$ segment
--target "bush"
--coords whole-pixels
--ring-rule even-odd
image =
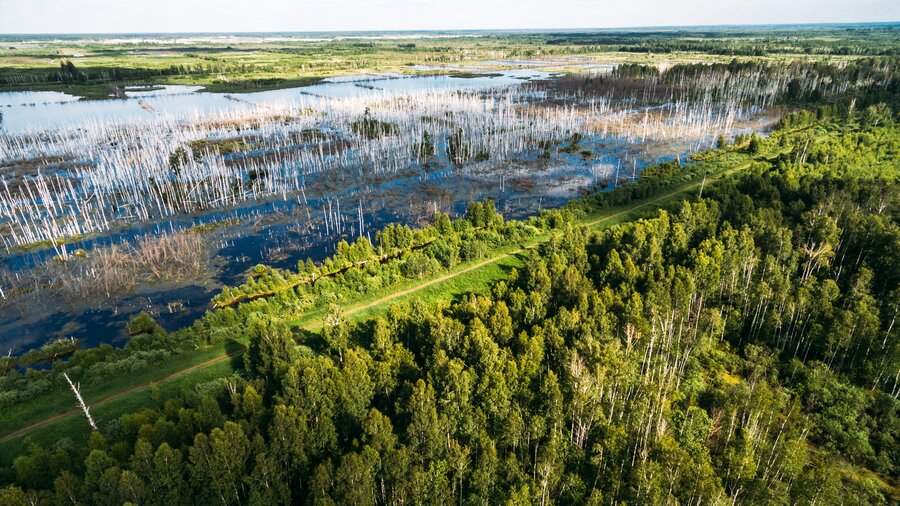
[[[458,241],[441,240],[433,243],[426,248],[425,252],[439,262],[443,266],[447,268],[453,267],[455,265],[459,262],[459,245]]]
[[[467,261],[483,257],[487,254],[488,248],[484,242],[477,240],[470,240],[462,243],[460,247],[459,256],[463,261]]]
[[[96,365],[87,372],[86,379],[89,382],[95,382],[104,379],[108,379],[120,375],[129,373],[144,368],[153,363],[157,363],[171,354],[167,351],[163,350],[151,350],[149,351],[137,351],[119,360],[101,363]]]
[[[439,262],[420,251],[415,251],[407,256],[404,263],[401,268],[402,272],[405,277],[418,279],[429,275],[438,271],[441,267]]]

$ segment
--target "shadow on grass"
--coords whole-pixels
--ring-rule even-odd
[[[228,339],[224,345],[224,349],[230,358],[229,363],[232,369],[237,370],[242,370],[244,366],[243,352],[246,351],[246,346],[239,342],[233,339]]]
[[[325,351],[327,347],[327,345],[321,333],[311,330],[303,328],[292,329],[294,333],[294,339],[298,344],[303,345],[317,352],[321,353]]]
[[[455,287],[447,291],[445,299],[449,300],[452,303],[459,303],[463,298],[471,293],[475,293],[479,296],[489,292],[497,282],[508,280],[510,273],[514,267],[510,265],[506,265],[498,263],[496,266],[503,275],[494,280],[489,281],[487,285],[481,290],[475,291],[468,287]],[[524,262],[528,255],[527,251],[510,255]]]

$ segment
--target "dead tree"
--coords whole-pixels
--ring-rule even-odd
[[[89,411],[89,407],[86,405],[80,392],[79,385],[74,384],[68,376],[67,373],[62,374],[69,384],[75,396],[79,406],[86,418],[92,431],[97,431],[98,429]]]

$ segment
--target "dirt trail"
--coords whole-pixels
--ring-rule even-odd
[[[343,314],[351,315],[392,300],[448,280],[525,251],[550,238],[536,241],[529,245],[479,262],[459,271],[435,278],[405,290],[394,293],[355,307],[348,308]],[[151,381],[144,382],[112,394],[96,399],[89,400],[88,404],[92,407],[106,403],[147,388],[153,383],[159,383],[179,377],[201,368],[216,364],[242,354],[244,350],[242,349],[201,362]],[[709,181],[704,178],[673,191],[614,213],[582,224],[582,226],[591,227],[654,204],[702,185]],[[34,429],[45,426],[69,416],[80,414],[79,408],[73,408],[0,436],[0,443],[16,438]],[[721,172],[709,180],[712,181],[741,170],[748,168],[750,163]],[[322,323],[323,317],[303,325],[303,329],[311,329]],[[558,237],[560,233],[551,235],[552,238]]]
[[[156,379],[135,385],[123,390],[92,400],[88,403],[90,408],[148,388],[151,384],[167,381],[182,376],[191,372],[229,359],[241,354],[245,351],[242,349],[223,355],[221,355],[174,372]],[[49,424],[72,415],[81,414],[80,408],[73,408],[39,421],[6,434],[0,437],[0,442],[4,442],[17,437],[29,431]]]
[[[410,294],[434,284],[439,283],[523,252],[550,238],[536,241],[529,245],[479,262],[459,271],[436,278],[399,292],[395,292],[360,306],[348,308],[343,314],[351,315],[400,297]],[[674,191],[612,214],[580,224],[585,227],[591,227],[625,214],[630,213],[701,185],[703,181],[692,183],[675,191]],[[304,325],[304,329],[310,330],[322,323],[324,319],[320,318]],[[723,172],[718,177],[743,169],[750,165],[746,165]],[[561,233],[552,235],[553,238],[558,237]]]

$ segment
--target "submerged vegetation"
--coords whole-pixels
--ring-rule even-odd
[[[76,250],[63,261],[57,260],[48,262],[25,272],[0,271],[0,283],[15,288],[4,294],[0,309],[18,297],[41,297],[58,296],[65,300],[79,300],[101,297],[108,298],[118,296],[138,284],[192,279],[209,267],[209,248],[201,236],[190,231],[147,235],[136,238],[133,243],[114,244],[107,247],[97,247],[88,252],[82,249]]]
[[[296,101],[181,119],[155,114],[122,127],[110,123],[0,135],[0,235],[10,256],[30,248],[53,253],[28,270],[11,268],[0,273],[0,307],[28,297],[116,298],[140,284],[190,279],[213,267],[219,231],[247,227],[237,208],[289,202],[297,242],[317,233],[335,246],[328,257],[276,266],[258,264],[214,297],[205,315],[174,331],[146,312],[121,325],[124,345],[87,347],[77,339],[51,339],[42,347],[0,360],[0,504],[892,504],[900,502],[900,265],[900,134],[895,27],[837,36],[825,28],[802,32],[725,30],[703,38],[652,33],[521,34],[492,41],[505,51],[473,41],[331,41],[330,50],[384,58],[384,51],[424,57],[446,43],[440,62],[462,59],[454,47],[499,57],[597,52],[597,44],[616,53],[705,51],[714,55],[705,63],[626,64],[508,86],[458,90],[380,91],[339,98],[303,94]],[[402,195],[428,210],[418,225],[393,222],[375,229],[363,205],[377,186],[447,170],[442,184],[457,185],[463,177],[495,178],[501,200],[519,172],[576,164],[592,175],[567,204],[513,219],[492,199],[472,201],[460,213],[431,195]],[[658,163],[638,168],[636,158],[605,159],[612,145],[667,153]],[[88,66],[65,63],[53,71],[71,87],[102,80]],[[720,59],[720,55],[793,54],[830,55],[825,60]],[[135,236],[82,249],[80,240],[131,231]],[[307,49],[285,44],[269,50],[305,59]],[[138,232],[177,217],[190,225]],[[347,56],[339,65],[366,69],[371,64]],[[241,71],[264,81],[279,69]]]

